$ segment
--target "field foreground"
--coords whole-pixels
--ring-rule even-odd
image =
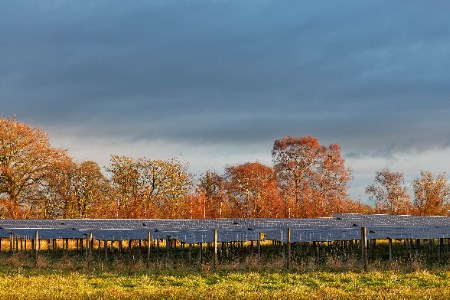
[[[243,271],[223,272],[194,272],[166,271],[154,273],[139,273],[129,274],[117,272],[57,271],[18,268],[0,271],[0,299],[276,299],[425,299],[450,299],[450,271],[419,271],[406,273],[397,271],[371,272],[334,272],[324,271],[290,272],[247,272]]]

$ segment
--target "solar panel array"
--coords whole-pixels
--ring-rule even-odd
[[[362,225],[367,228],[367,238],[372,239],[417,239],[450,238],[450,218],[442,216],[430,217],[383,215],[337,214],[332,217],[326,218],[292,219],[246,219],[242,218],[197,220],[185,219],[59,219],[52,220],[32,219],[0,219],[0,238],[7,238],[12,234],[21,238],[34,239],[34,235],[37,229],[40,238],[47,239],[54,239],[67,238],[71,239],[86,238],[91,232],[94,239],[106,241],[129,240],[147,240],[149,231],[152,240],[169,238],[188,243],[195,243],[212,242],[214,238],[213,229],[217,229],[218,233],[217,238],[218,242],[256,241],[260,239],[260,234],[264,233],[265,240],[287,242],[287,228],[291,228],[291,242],[318,242],[352,240],[360,239]]]

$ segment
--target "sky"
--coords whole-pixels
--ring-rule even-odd
[[[338,143],[353,177],[349,193],[354,200],[370,203],[363,189],[374,181],[375,172],[385,167],[404,173],[406,186],[424,169],[437,174],[450,170],[450,17],[450,2],[443,0],[340,0],[309,1],[295,0],[145,0],[126,1],[116,0],[73,1],[61,0],[5,0],[0,3],[0,113],[46,131],[53,146],[66,148],[77,161],[93,160],[106,167],[112,154],[159,159],[177,158],[189,163],[191,172],[198,175],[208,169],[221,173],[227,165],[256,161],[270,165],[273,142],[281,137],[313,135],[324,145]]]

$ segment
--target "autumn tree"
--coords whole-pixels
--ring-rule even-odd
[[[32,203],[31,213],[31,217],[36,218],[66,218],[75,217],[72,212],[73,204],[75,201],[75,180],[77,164],[68,155],[66,157],[53,164],[52,171],[48,173],[42,181],[39,189],[34,189],[34,192],[27,195],[28,201]]]
[[[213,171],[209,170],[202,174],[197,187],[199,200],[196,208],[201,210],[197,216],[203,218],[222,218],[224,215],[224,211],[227,211],[228,208],[226,200],[226,182],[224,178],[220,175]]]
[[[376,172],[375,183],[366,187],[366,193],[370,195],[370,199],[375,203],[377,211],[381,213],[398,214],[407,214],[411,212],[411,200],[406,188],[404,185],[404,175],[399,172],[394,172],[386,168]]]
[[[271,217],[280,217],[282,214],[282,206],[277,185],[276,176],[271,168],[258,162],[253,162],[227,167],[225,173],[225,177],[227,181],[227,192],[229,200],[234,208],[234,217],[248,217],[252,218]]]
[[[105,212],[107,211],[107,207],[110,203],[111,188],[109,182],[102,172],[98,164],[93,161],[84,161],[76,165],[74,180],[73,184],[74,188],[75,200],[72,209],[75,218],[87,218],[89,217],[94,218],[105,217]]]
[[[422,170],[420,173],[420,177],[415,179],[413,182],[414,196],[414,204],[420,215],[446,215],[450,198],[450,186],[444,174],[440,174],[435,177],[431,172]]]
[[[187,216],[189,212],[187,197],[192,188],[192,182],[191,175],[188,171],[188,166],[177,160],[173,159],[169,161],[156,160],[154,161],[147,161],[146,167],[147,191],[152,202],[156,207],[159,213],[158,218],[182,218]]]
[[[371,205],[363,203],[359,201],[349,199],[345,201],[342,203],[343,207],[341,211],[347,213],[355,213],[366,214],[370,214],[374,213],[374,209]]]
[[[42,185],[46,183],[47,176],[52,173],[55,165],[66,157],[66,150],[52,148],[46,134],[42,129],[35,129],[26,124],[20,122],[13,118],[9,118],[1,117],[0,123],[0,205],[3,216],[13,218],[17,218],[27,216],[32,206],[29,195],[35,195],[37,190],[42,189]]]
[[[348,198],[348,184],[351,178],[351,171],[345,167],[345,162],[340,153],[340,149],[339,145],[333,144],[329,146],[324,146],[320,145],[318,139],[312,136],[296,137],[289,136],[275,141],[272,152],[274,167],[284,199],[285,216],[306,217],[321,215],[327,215],[333,212],[339,212],[341,206],[340,203]]]
[[[116,218],[130,218],[135,216],[137,208],[139,210],[140,203],[144,202],[145,184],[145,179],[141,175],[143,167],[141,161],[137,161],[130,157],[125,156],[113,155],[110,160],[110,165],[105,169],[112,174],[111,178],[111,182],[114,192],[113,196],[115,200],[116,210]]]
[[[318,190],[319,194],[315,203],[314,207],[316,211],[316,215],[330,215],[334,213],[342,212],[346,211],[346,206],[350,200],[348,196],[349,183],[352,178],[350,169],[345,167],[345,161],[341,155],[341,149],[339,144],[332,144],[327,147],[322,147],[320,163],[318,170],[319,175],[316,190]]]
[[[169,218],[179,217],[179,214],[187,214],[186,202],[185,204],[186,197],[191,188],[191,176],[187,170],[187,166],[176,160],[165,161],[159,160],[149,160],[145,158],[135,159],[125,156],[112,155],[110,164],[107,168],[107,171],[112,174],[111,179],[112,185],[115,192],[115,196],[117,207],[117,217],[134,218],[138,217]]]

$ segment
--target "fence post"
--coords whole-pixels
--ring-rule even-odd
[[[38,260],[39,244],[39,234],[37,230],[35,232],[35,236],[34,241],[35,241],[34,245],[35,247],[34,251],[35,257],[35,267],[37,266]]]
[[[88,245],[89,249],[89,256],[93,255],[92,254],[93,242],[93,235],[91,231],[89,234],[89,238],[88,242],[89,246]]]
[[[147,237],[147,268],[149,268],[150,263],[150,259],[151,243],[151,234],[149,230]]]
[[[258,258],[261,259],[261,247],[262,233],[259,233],[258,236],[257,244]]]
[[[14,236],[11,232],[10,235],[10,239],[9,237],[10,243],[10,252],[11,254],[14,253]]]
[[[287,248],[286,263],[286,267],[289,271],[290,268],[291,260],[291,228],[287,228]]]
[[[388,239],[389,245],[389,262],[392,262],[393,257],[392,254],[392,247],[393,243],[391,238]]]
[[[166,269],[168,266],[169,257],[170,251],[170,236],[167,236],[166,239],[166,250],[165,265]]]
[[[218,241],[218,232],[216,228],[214,228],[213,235],[214,233],[213,241],[214,245],[212,246],[214,247],[213,264],[214,268],[217,268],[218,262]]]
[[[104,250],[105,260],[107,259],[108,255],[108,241],[106,240],[104,240]]]
[[[364,266],[364,271],[368,271],[368,262],[367,243],[367,231],[366,227],[361,227],[361,243],[362,259]]]

